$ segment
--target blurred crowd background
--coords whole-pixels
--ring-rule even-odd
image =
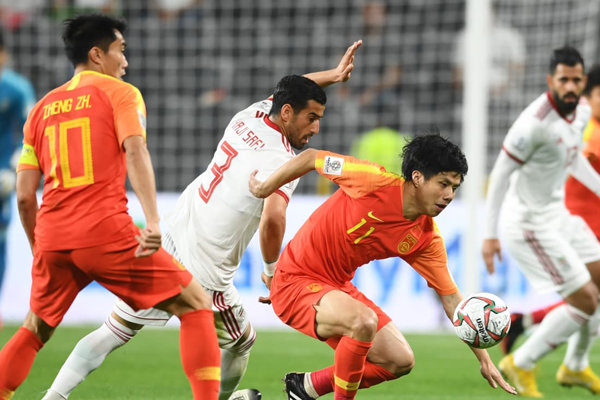
[[[388,134],[387,140],[375,135],[375,142],[385,144],[381,150],[397,151],[390,138],[411,136],[438,127],[443,135],[461,144],[462,92],[463,82],[462,65],[466,57],[477,57],[464,51],[465,0],[44,0],[0,0],[0,17],[10,58],[9,65],[32,81],[38,97],[71,78],[72,70],[63,53],[60,35],[63,19],[82,12],[98,11],[123,16],[128,20],[127,44],[128,72],[124,79],[138,87],[144,96],[148,112],[148,142],[156,169],[158,190],[163,191],[181,191],[208,164],[226,125],[235,113],[253,102],[268,97],[279,79],[286,74],[300,74],[333,67],[348,45],[360,38],[364,42],[357,55],[355,69],[350,82],[327,89],[328,100],[320,134],[312,139],[310,146],[345,153],[358,152],[368,134]],[[493,22],[487,39],[491,53],[488,142],[488,172],[492,165],[507,129],[522,109],[546,88],[545,78],[552,49],[569,43],[582,52],[588,66],[598,62],[600,2],[592,0],[497,0],[493,4]],[[319,187],[316,176],[310,174],[300,182],[299,193],[314,193]]]

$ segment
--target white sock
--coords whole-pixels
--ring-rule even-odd
[[[581,371],[588,367],[589,363],[589,352],[597,334],[598,328],[600,325],[600,307],[598,307],[595,313],[586,324],[582,325],[582,327],[569,338],[567,349],[563,362],[570,370],[577,371]]]
[[[320,397],[316,391],[312,382],[311,375],[310,371],[304,374],[304,389],[308,395],[316,399],[316,398]]]
[[[589,315],[578,309],[567,304],[564,304],[552,310],[542,321],[536,330],[514,353],[514,361],[516,366],[525,369],[531,369],[535,367],[537,361],[561,344],[567,341],[571,335],[580,329],[590,319]]]
[[[79,384],[93,371],[100,366],[106,357],[110,352],[128,342],[138,331],[132,330],[118,322],[110,316],[103,325],[80,340],[75,347],[61,368],[51,387],[42,400],[66,399],[75,387]],[[56,397],[57,394],[62,397]]]
[[[243,377],[247,368],[251,348],[255,341],[256,337],[256,333],[253,327],[249,326],[250,331],[246,339],[236,343],[231,349],[221,349],[221,378],[219,394],[219,400],[228,400],[232,393],[235,391]]]

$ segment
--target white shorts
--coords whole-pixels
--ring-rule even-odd
[[[600,244],[594,234],[582,218],[565,212],[552,218],[553,226],[549,228],[546,223],[544,227],[537,228],[529,224],[510,221],[502,221],[503,238],[510,253],[516,261],[534,289],[540,292],[555,291],[563,297],[567,297],[592,279],[585,264],[600,260]]]
[[[249,323],[247,313],[243,306],[240,295],[235,287],[231,284],[222,291],[217,291],[206,288],[203,288],[212,299],[212,310],[214,314],[214,318],[215,326],[220,347],[225,349],[234,346],[235,344],[248,327]],[[117,299],[112,311],[124,320],[141,325],[164,326],[173,314],[155,308],[151,308],[135,311],[121,299]],[[163,248],[180,261],[173,243],[169,235],[167,234],[163,236]]]

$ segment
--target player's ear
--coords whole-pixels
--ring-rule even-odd
[[[415,188],[419,188],[418,187],[423,185],[424,181],[424,177],[422,173],[420,171],[416,170],[414,170],[411,175],[413,184]]]
[[[553,83],[552,81],[553,75],[547,74],[546,76],[546,80],[548,88],[552,89],[553,87]]]
[[[95,46],[94,46],[89,50],[88,55],[88,59],[91,63],[96,64],[101,64],[102,60],[103,53],[104,53],[99,47]]]
[[[292,119],[294,112],[293,107],[289,104],[284,104],[281,108],[280,113],[280,117],[284,122],[288,122]]]

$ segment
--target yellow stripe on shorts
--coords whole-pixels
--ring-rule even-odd
[[[8,400],[12,398],[15,392],[7,389],[0,389],[0,399],[3,400]]]
[[[356,391],[359,389],[360,381],[356,382],[348,382],[342,379],[337,376],[334,376],[335,384],[337,386],[345,390],[350,391]]]
[[[199,380],[220,380],[221,372],[221,368],[219,367],[204,367],[196,370],[194,374],[195,378]]]

